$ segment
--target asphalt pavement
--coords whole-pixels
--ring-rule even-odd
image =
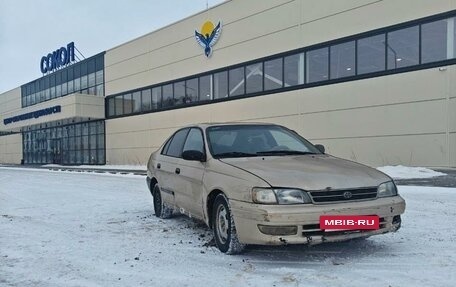
[[[450,169],[432,168],[433,170],[445,173],[447,174],[445,176],[441,176],[429,178],[411,179],[396,179],[395,181],[397,185],[420,186],[446,187],[451,187],[456,188],[456,169]]]

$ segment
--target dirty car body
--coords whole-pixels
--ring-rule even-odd
[[[272,245],[289,244],[314,244],[340,241],[386,233],[398,230],[401,224],[400,215],[405,211],[405,201],[398,195],[396,187],[391,178],[377,170],[364,165],[325,154],[323,145],[313,145],[293,131],[278,125],[259,123],[226,123],[222,124],[202,124],[186,127],[175,132],[150,158],[148,163],[147,182],[154,199],[155,214],[163,218],[169,217],[176,211],[204,221],[213,230],[216,243],[221,251],[232,254],[240,252],[246,244]],[[328,231],[320,228],[319,221],[321,215],[377,215],[380,219],[379,230],[348,230]]]

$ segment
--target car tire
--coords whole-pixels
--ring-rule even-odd
[[[171,217],[173,213],[173,209],[168,207],[163,203],[160,188],[158,184],[154,185],[152,193],[153,197],[154,211],[156,216],[163,219],[166,219]]]
[[[214,201],[212,212],[212,221],[213,225],[212,227],[215,241],[216,245],[221,252],[228,254],[237,254],[241,253],[245,249],[245,245],[239,242],[233,217],[229,204],[228,200],[224,194],[218,194]]]

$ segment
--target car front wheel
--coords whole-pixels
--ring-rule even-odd
[[[154,211],[156,216],[163,219],[169,218],[172,216],[173,210],[165,205],[163,202],[159,185],[155,183],[152,194],[153,195]]]
[[[212,217],[214,237],[217,246],[221,252],[228,254],[236,254],[240,253],[245,249],[245,245],[239,242],[233,218],[229,204],[228,200],[225,195],[219,194],[215,199],[212,211],[213,211]]]

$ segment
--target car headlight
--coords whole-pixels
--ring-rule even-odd
[[[378,187],[377,192],[378,197],[386,197],[395,196],[399,193],[397,193],[397,189],[395,185],[395,184],[391,181],[380,184]]]
[[[312,202],[309,196],[305,191],[297,189],[288,189],[252,188],[252,198],[255,203],[268,204],[280,204],[284,205],[297,204],[303,204]]]

